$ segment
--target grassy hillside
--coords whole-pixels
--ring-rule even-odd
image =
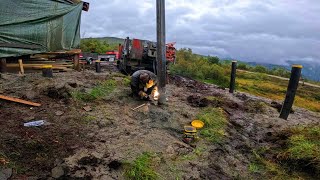
[[[270,77],[265,74],[261,73],[257,73],[237,72],[237,77],[236,81],[238,90],[249,93],[255,95],[276,100],[280,100],[280,101],[284,100],[288,84],[289,81],[277,79],[279,78]],[[315,87],[311,87],[306,85],[304,86],[300,85],[297,92],[294,105],[300,107],[308,109],[316,112],[320,112],[320,89]]]
[[[101,41],[106,42],[110,44],[117,44],[121,43],[122,44],[124,40],[123,38],[111,37],[102,37],[100,38],[83,38],[82,40],[92,39]]]
[[[180,49],[177,54],[177,63],[171,67],[171,73],[182,75],[205,82],[219,85],[227,88],[229,85],[231,61],[221,61],[216,57],[206,57],[193,54],[191,49]],[[278,78],[268,76],[266,73],[271,72],[262,67],[259,66],[247,69],[256,71],[255,73],[241,72],[237,72],[236,86],[238,91],[246,92],[258,96],[269,98],[275,100],[283,101],[285,97],[288,84],[288,80],[282,80]],[[315,87],[305,86],[300,85],[298,89],[294,105],[300,107],[308,109],[316,112],[320,112],[320,89]],[[287,71],[283,74],[287,76]],[[281,75],[284,72],[279,71]],[[238,69],[241,65],[239,62]],[[272,72],[279,72],[276,70]]]

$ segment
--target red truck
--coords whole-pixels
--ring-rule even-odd
[[[123,71],[127,74],[131,74],[136,71],[139,70],[148,70],[152,72],[157,73],[156,51],[157,51],[156,43],[154,42],[143,40],[138,39],[134,39],[130,40],[128,36],[124,42],[125,43],[119,45],[119,60],[117,61],[117,65],[119,69]],[[176,52],[175,43],[170,43],[166,45],[166,52],[167,64],[170,63],[174,63],[176,59]]]

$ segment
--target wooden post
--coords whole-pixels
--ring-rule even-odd
[[[19,64],[20,72],[23,76],[24,74],[24,70],[23,63],[22,59],[20,59],[18,60]]]
[[[236,80],[235,82],[236,77],[237,61],[232,61],[232,68],[231,72],[230,87],[229,92],[232,93],[234,93],[235,87]]]
[[[6,59],[5,58],[1,58],[0,61],[0,73],[6,73],[7,71],[7,66]]]
[[[288,86],[285,100],[282,107],[280,115],[280,118],[287,120],[288,117],[290,113],[292,106],[294,102],[295,95],[299,84],[299,80],[301,76],[302,65],[294,65],[292,66],[291,75]]]
[[[79,62],[80,64],[79,60],[80,62],[79,58],[79,54],[75,54],[74,57],[74,69],[78,71],[80,71],[80,65]]]

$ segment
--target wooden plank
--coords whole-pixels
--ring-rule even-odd
[[[7,66],[6,59],[5,58],[1,58],[0,61],[0,73],[6,73],[7,71]]]
[[[24,69],[22,59],[20,59],[18,60],[21,74],[24,75]]]
[[[33,106],[37,107],[41,106],[41,104],[28,101],[27,101],[20,99],[6,96],[0,95],[0,99],[1,99],[5,100],[19,103]]]
[[[58,68],[62,68],[66,67],[65,68],[69,67],[73,67],[73,65],[67,65],[51,64],[24,64],[23,67],[24,65],[24,69],[32,67],[42,68],[42,66],[47,65],[52,65],[54,69],[56,67]],[[21,66],[18,64],[7,64],[7,67],[10,68],[16,68]]]
[[[44,54],[50,55],[63,54],[72,54],[70,55],[75,54],[80,54],[81,53],[81,49],[72,49],[74,50],[65,51],[61,51],[53,52],[41,53]]]

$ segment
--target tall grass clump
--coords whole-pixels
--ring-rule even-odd
[[[228,124],[227,118],[225,114],[222,109],[218,108],[213,108],[209,107],[211,108],[206,108],[201,111],[197,116],[198,119],[202,120],[205,124],[204,128],[200,130],[200,134],[205,137],[208,141],[215,143],[219,143],[222,142],[226,134],[227,122]]]
[[[155,168],[153,165],[153,156],[151,153],[145,152],[136,158],[132,163],[128,163],[125,172],[125,176],[127,179],[134,180],[151,180],[158,179],[160,174],[156,173]]]

